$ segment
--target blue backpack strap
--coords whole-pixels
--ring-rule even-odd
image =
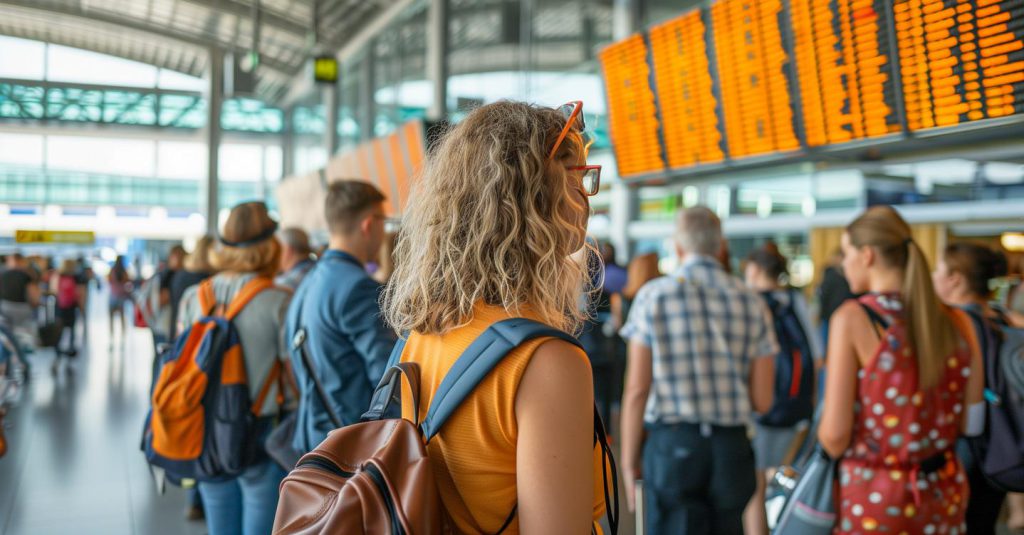
[[[462,402],[508,353],[526,341],[543,337],[558,338],[583,349],[578,340],[565,332],[526,318],[510,318],[491,325],[486,331],[476,338],[460,356],[442,381],[435,394],[428,412],[421,426],[426,442],[430,440],[440,429]]]
[[[385,370],[389,370],[399,364],[401,356],[407,343],[407,337],[405,338],[399,337],[388,360]]]

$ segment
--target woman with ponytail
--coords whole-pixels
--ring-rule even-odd
[[[962,311],[945,306],[936,295],[925,256],[913,239],[909,225],[889,206],[871,208],[848,226],[842,237],[843,267],[853,292],[864,296],[844,303],[831,318],[824,405],[818,436],[827,454],[839,460],[836,533],[873,531],[962,534],[969,494],[965,472],[953,450],[959,435],[980,433],[983,422],[982,388],[983,378],[981,359],[969,320]]]

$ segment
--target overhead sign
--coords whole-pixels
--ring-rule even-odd
[[[1024,0],[714,0],[605,48],[599,54],[605,81],[610,128],[620,176],[635,177],[664,170],[730,167],[748,157],[807,158],[817,147],[856,148],[952,132],[934,129],[978,122],[977,127],[1016,125],[1024,114]]]
[[[95,241],[95,233],[90,231],[61,231],[39,230],[17,230],[15,233],[15,243],[24,244],[42,243],[61,244],[92,245]]]
[[[321,56],[314,59],[314,78],[316,82],[327,83],[336,83],[338,79],[339,66],[336,58],[332,56]]]

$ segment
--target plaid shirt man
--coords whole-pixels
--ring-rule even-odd
[[[706,256],[688,255],[684,263],[673,275],[651,281],[638,292],[627,321],[620,334],[627,339],[640,341],[652,349],[652,383],[643,418],[646,423],[670,424],[683,422],[730,426],[747,425],[750,421],[752,412],[748,386],[752,359],[773,354],[779,350],[769,312],[762,299],[737,279],[727,274],[716,260]]]

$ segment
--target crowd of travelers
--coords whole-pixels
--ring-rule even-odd
[[[84,257],[58,259],[45,256],[26,256],[19,251],[2,257],[0,272],[0,377],[26,379],[29,363],[27,356],[40,348],[53,348],[56,356],[52,371],[57,372],[78,354],[79,331],[87,337],[86,313],[90,284],[99,287],[100,281]]]
[[[202,238],[191,253],[175,247],[159,273],[136,289],[119,257],[109,275],[111,332],[133,294],[154,342],[151,410],[143,431],[143,450],[152,466],[190,490],[188,518],[205,518],[210,535],[299,533],[304,526],[341,534],[355,517],[367,532],[399,532],[421,521],[395,513],[427,504],[442,511],[445,525],[456,533],[614,533],[618,522],[616,480],[621,480],[629,510],[642,510],[647,533],[768,534],[778,520],[764,505],[780,467],[794,465],[799,452],[815,448],[834,462],[836,486],[828,529],[836,533],[992,533],[1006,501],[1011,523],[1024,519],[1024,509],[1012,491],[1024,491],[1024,453],[995,442],[1003,427],[1024,424],[1019,392],[1009,397],[997,362],[1024,323],[1020,312],[996,303],[989,283],[1009,272],[1005,255],[980,244],[955,242],[942,250],[932,271],[910,227],[892,207],[872,206],[845,228],[839,249],[821,274],[815,317],[803,291],[790,285],[789,261],[771,241],[748,253],[735,277],[719,218],[706,207],[685,208],[677,214],[674,241],[678,267],[663,276],[656,253],[640,254],[622,267],[612,246],[588,239],[589,197],[599,191],[600,167],[586,164],[589,138],[579,101],[554,109],[508,101],[480,107],[449,129],[431,153],[402,216],[399,232],[387,233],[386,196],[368,182],[340,179],[329,184],[325,203],[326,247],[318,251],[302,228],[280,229],[263,202],[235,205],[218,234]],[[420,426],[422,464],[405,464],[406,475],[428,473],[433,495],[410,494],[384,467],[413,455],[398,445],[373,443],[384,453],[361,465],[336,447],[376,418],[400,418]],[[39,293],[18,257],[0,277],[0,312],[15,327]],[[73,333],[58,354],[75,352],[73,288],[80,287],[74,262],[65,262],[49,283],[57,295],[57,315]],[[379,501],[356,481],[363,471],[383,484]],[[607,428],[615,431],[618,466],[611,460]],[[402,381],[399,408],[384,387]],[[997,453],[1014,473],[996,473]]]

